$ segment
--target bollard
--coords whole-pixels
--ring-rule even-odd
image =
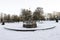
[[[57,24],[58,23],[58,19],[56,19]]]
[[[5,25],[5,22],[2,22],[2,25]]]

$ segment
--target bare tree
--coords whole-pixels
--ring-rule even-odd
[[[40,19],[44,18],[43,13],[43,8],[37,7],[33,14],[33,20],[42,20]]]
[[[27,9],[23,9],[22,12],[22,16],[24,21],[28,21],[31,17],[31,11]]]

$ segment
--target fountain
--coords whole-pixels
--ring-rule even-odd
[[[36,28],[37,26],[36,22],[34,21],[27,21],[23,22],[23,27],[26,28]]]

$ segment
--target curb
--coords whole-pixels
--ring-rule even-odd
[[[53,26],[53,27],[41,29],[40,28],[36,28],[30,29],[32,28],[28,29],[23,29],[25,28],[21,29],[16,29],[4,27],[4,29],[16,31],[31,31],[42,30],[47,30],[55,28],[57,26]]]

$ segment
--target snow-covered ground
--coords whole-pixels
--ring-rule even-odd
[[[60,40],[60,20],[59,23],[57,23],[54,21],[44,21],[42,22],[37,22],[37,25],[40,27],[53,26],[57,26],[53,29],[45,30],[31,31],[26,31],[28,32],[24,31],[13,31],[4,29],[4,27],[8,27],[9,26],[14,27],[12,26],[17,27],[23,28],[22,27],[23,23],[22,22],[16,23],[6,23],[5,25],[1,25],[1,22],[0,25],[0,40]]]

